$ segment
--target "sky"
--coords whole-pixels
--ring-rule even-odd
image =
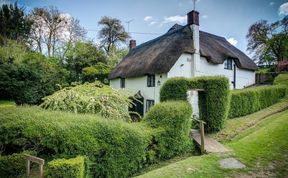
[[[165,33],[176,23],[186,25],[186,14],[193,9],[193,0],[18,0],[18,4],[25,7],[27,12],[31,11],[34,7],[41,7],[56,6],[61,12],[69,14],[80,21],[81,26],[87,30],[87,37],[97,42],[97,34],[101,26],[97,25],[102,16],[108,16],[117,18],[121,20],[128,32],[128,21],[130,21],[129,26],[130,36],[137,41],[137,45],[157,37]],[[196,0],[196,9],[200,14],[200,30],[224,37],[231,43],[247,54],[247,41],[246,36],[249,26],[261,19],[267,20],[269,22],[274,22],[281,19],[288,14],[288,0]],[[0,5],[9,2],[14,2],[17,0],[0,0]]]

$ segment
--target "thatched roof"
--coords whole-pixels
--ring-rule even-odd
[[[169,72],[172,67],[178,59],[183,53],[194,53],[193,41],[192,36],[192,32],[189,26],[183,26],[176,24],[165,34],[155,39],[142,44],[131,50],[112,71],[109,76],[109,79],[135,77],[150,74],[160,74]],[[257,66],[251,59],[238,49],[229,43],[225,38],[200,31],[200,52],[201,56],[206,57],[209,62],[217,64],[222,64],[227,57],[233,58],[239,68],[250,70],[256,70]]]

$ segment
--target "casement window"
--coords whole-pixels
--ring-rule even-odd
[[[147,87],[155,87],[155,75],[147,75]]]
[[[121,78],[120,81],[120,88],[125,88],[125,78]]]
[[[155,103],[154,100],[146,100],[146,112],[149,111],[149,110],[154,104]]]
[[[232,59],[231,58],[227,58],[224,63],[224,69],[232,70]]]

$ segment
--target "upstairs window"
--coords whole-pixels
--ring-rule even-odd
[[[147,87],[155,87],[155,75],[148,75],[147,78]]]
[[[149,111],[149,110],[154,104],[155,103],[154,100],[146,100],[146,112]]]
[[[121,78],[120,81],[120,88],[125,88],[125,78]]]
[[[232,60],[233,59],[229,58],[225,60],[224,65],[224,69],[232,70]]]

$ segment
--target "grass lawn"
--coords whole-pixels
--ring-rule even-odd
[[[186,159],[152,171],[138,177],[148,178],[155,177],[236,177],[288,177],[288,141],[287,137],[288,133],[288,110],[283,111],[288,105],[287,100],[281,102],[266,109],[248,116],[241,118],[229,120],[226,126],[226,130],[224,129],[221,136],[217,134],[215,137],[224,142],[226,146],[231,148],[234,152],[223,154],[212,154],[201,156],[193,156]],[[239,160],[247,166],[246,168],[240,170],[232,169],[223,169],[219,167],[218,161],[228,157],[233,157]],[[234,132],[235,128],[239,127],[243,128]],[[228,128],[234,125],[236,123],[236,127]]]

